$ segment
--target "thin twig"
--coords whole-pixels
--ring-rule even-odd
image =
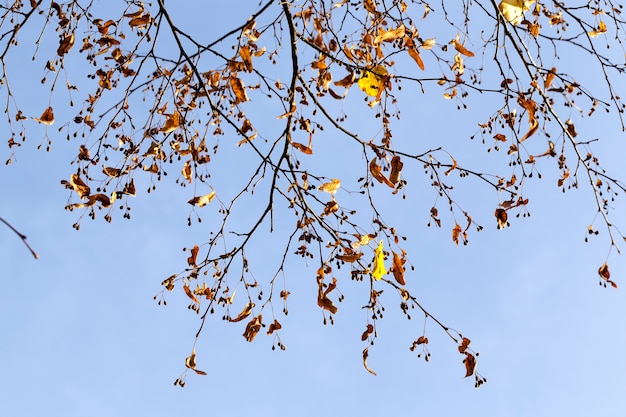
[[[34,251],[27,241],[27,237],[16,229],[9,223],[1,217],[0,216],[0,221],[1,221],[7,226],[16,234],[18,235],[34,257],[35,259],[39,258],[38,254]]]

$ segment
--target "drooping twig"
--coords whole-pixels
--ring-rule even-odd
[[[39,258],[38,254],[34,251],[27,241],[27,237],[16,229],[9,223],[1,217],[0,216],[0,221],[1,221],[7,226],[16,234],[18,235],[34,257],[35,259]]]

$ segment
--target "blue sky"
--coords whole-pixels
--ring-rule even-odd
[[[52,152],[35,150],[44,129],[28,120],[29,137],[10,166],[0,165],[1,216],[24,233],[41,258],[35,261],[16,236],[0,224],[0,280],[0,416],[84,416],[179,415],[196,412],[218,415],[317,415],[324,413],[359,415],[398,414],[440,416],[452,415],[623,415],[626,410],[626,357],[622,354],[626,338],[623,256],[608,259],[619,290],[598,287],[596,271],[608,251],[602,236],[587,243],[582,240],[595,212],[588,189],[562,193],[555,187],[557,177],[550,164],[543,169],[544,179],[528,183],[531,219],[514,219],[510,228],[498,232],[493,216],[496,200],[492,190],[461,189],[459,196],[486,230],[470,235],[470,245],[456,247],[450,239],[451,224],[441,229],[426,228],[433,192],[417,169],[411,178],[407,202],[380,193],[382,210],[411,237],[406,245],[416,270],[407,276],[408,287],[437,318],[470,338],[479,355],[479,370],[489,381],[477,391],[467,379],[456,347],[431,321],[426,324],[431,360],[427,363],[408,349],[425,324],[417,311],[409,322],[399,313],[397,297],[387,294],[385,319],[378,323],[379,340],[370,350],[369,365],[379,374],[375,378],[363,368],[361,357],[365,312],[361,309],[363,288],[337,271],[345,298],[332,326],[324,326],[316,301],[315,269],[298,261],[289,263],[289,315],[280,318],[286,351],[271,351],[272,338],[260,335],[250,344],[241,335],[246,323],[224,324],[217,315],[209,320],[196,348],[198,367],[209,374],[204,377],[189,374],[185,388],[173,387],[193,343],[199,317],[187,309],[187,300],[180,292],[170,295],[165,308],[151,298],[160,291],[160,281],[183,268],[187,255],[180,249],[204,241],[216,207],[205,207],[202,223],[187,227],[189,190],[164,181],[155,193],[140,192],[133,203],[132,219],[124,220],[120,212],[111,224],[84,218],[79,233],[71,228],[79,213],[65,211],[69,193],[60,184],[75,168],[68,166],[79,145],[50,128]],[[439,94],[422,95],[402,109],[405,123],[400,123],[394,140],[416,141],[415,147],[427,149],[430,143],[445,143],[452,152],[456,143],[466,163],[492,158],[478,142],[467,139],[484,115],[476,115],[488,99],[470,101],[470,110],[459,112]],[[624,179],[623,133],[610,123],[584,119],[577,126],[581,137],[606,137],[602,161]],[[336,148],[336,137],[328,132],[314,143],[316,155],[324,155],[329,177],[343,178],[363,165],[359,155],[352,166]],[[253,241],[254,274],[259,280],[276,270],[271,254],[282,251],[280,232],[292,226],[279,223],[277,234]],[[30,97],[43,96],[43,102],[24,100],[29,116],[38,116],[47,105],[47,96],[32,79],[39,80],[41,65],[14,82]],[[354,87],[345,110],[355,122],[369,129],[368,111]],[[191,27],[200,28],[206,17],[195,13],[184,20]],[[337,193],[337,200],[349,206],[349,184]],[[223,22],[228,10],[213,10],[215,21]],[[238,171],[239,166],[224,162],[222,174]],[[234,144],[222,139],[223,152],[237,152]],[[218,194],[230,186],[214,180]],[[9,149],[0,147],[0,160],[7,160]],[[617,206],[616,219],[623,220],[623,206]],[[12,59],[31,59],[28,52]],[[536,138],[539,148],[546,139]]]

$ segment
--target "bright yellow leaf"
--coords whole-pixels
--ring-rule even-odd
[[[369,70],[365,70],[363,74],[358,81],[358,84],[362,91],[363,91],[369,96],[378,97],[380,93],[384,87],[384,78],[388,73],[385,67],[381,65],[378,65]]]
[[[326,183],[322,184],[317,188],[320,190],[326,192],[332,195],[334,195],[340,187],[341,181],[337,179],[332,179],[331,182]]]
[[[374,279],[379,280],[385,275],[388,274],[384,264],[383,241],[381,240],[378,246],[375,250],[375,254],[374,261],[372,276]]]
[[[530,5],[536,1],[534,0],[503,0],[499,3],[498,7],[504,18],[513,25],[517,25],[521,23],[524,18],[524,12],[530,10]]]

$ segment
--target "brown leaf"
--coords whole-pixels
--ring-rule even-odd
[[[68,188],[72,189],[77,192],[80,198],[87,198],[90,194],[90,187],[82,180],[78,174],[72,174],[69,182],[65,181],[60,182]]]
[[[267,333],[267,335],[269,335],[273,334],[273,332],[281,329],[282,327],[282,325],[275,319],[274,318],[274,322],[270,324]]]
[[[456,39],[453,42],[454,48],[460,53],[468,57],[473,57],[474,55],[474,53],[465,48],[459,41],[460,40]]]
[[[250,73],[253,70],[252,55],[249,45],[245,45],[240,48],[239,53],[243,61],[246,72]]]
[[[423,335],[419,337],[416,342],[417,345],[424,344],[428,344],[428,338],[427,338]]]
[[[328,311],[332,314],[336,314],[338,310],[332,301],[328,298],[328,294],[333,291],[336,287],[336,279],[334,278],[332,279],[332,283],[328,285],[326,289],[324,289],[324,275],[323,268],[319,268],[317,273],[318,291],[318,301],[317,299],[318,306]]]
[[[249,316],[252,312],[252,310],[255,306],[255,304],[251,302],[249,302],[239,314],[236,318],[228,320],[231,322],[238,322],[244,319]]]
[[[327,202],[324,208],[322,215],[325,216],[329,215],[338,211],[339,209],[339,204],[334,199],[328,202]]]
[[[555,77],[556,73],[556,69],[557,68],[553,67],[552,68],[546,75],[544,81],[544,89],[547,90],[550,88],[553,81]]]
[[[406,252],[402,251],[402,256],[398,255],[395,251],[392,251],[393,257],[393,262],[391,270],[393,274],[396,281],[401,285],[406,285],[405,279],[404,277],[405,273],[405,269],[404,265],[406,261],[405,257],[405,253]]]
[[[350,263],[352,263],[358,260],[363,256],[363,252],[356,252],[349,248],[345,248],[344,253],[340,255],[336,255],[335,258],[342,261]]]
[[[129,25],[134,28],[137,27],[142,27],[146,26],[151,23],[151,18],[149,13],[144,14],[144,15],[132,18],[129,22]]]
[[[122,170],[117,168],[107,167],[103,166],[103,173],[108,176],[113,177],[118,177],[122,175]]]
[[[34,118],[37,122],[42,123],[46,125],[52,125],[54,122],[54,116],[53,109],[52,107],[48,107],[42,114],[39,118]]]
[[[303,153],[309,155],[313,154],[312,148],[301,143],[295,142],[291,142],[291,145]]]
[[[610,274],[608,266],[609,265],[605,262],[598,270],[598,273],[602,279],[604,279],[608,281],[610,278]]]
[[[465,352],[466,358],[462,361],[465,365],[466,371],[465,377],[468,377],[474,374],[476,366],[476,360],[475,358],[472,354]]]
[[[184,291],[189,298],[196,303],[199,304],[199,301],[192,292],[187,284],[183,284],[185,285],[183,287]]]
[[[262,315],[259,314],[258,316],[253,318],[247,325],[245,330],[243,334],[244,338],[249,342],[252,342],[260,330],[262,326]]]
[[[194,245],[194,247],[190,250],[191,254],[190,255],[187,259],[188,265],[193,266],[197,265],[196,264],[196,261],[199,250],[199,249],[198,245]]]
[[[395,186],[399,181],[400,177],[403,166],[403,164],[400,159],[399,155],[394,155],[391,161],[391,172],[389,178],[389,179]]]
[[[387,185],[392,188],[395,188],[395,184],[388,179],[382,172],[381,168],[376,162],[376,158],[372,159],[372,160],[369,165],[369,169],[371,174],[379,183],[383,183]]]
[[[184,166],[181,172],[182,172],[183,177],[190,183],[192,182],[192,169],[191,165],[189,161],[187,161]]]
[[[61,36],[60,44],[57,50],[57,54],[61,57],[62,57],[66,54],[67,54],[74,44],[75,36],[74,38],[74,33],[66,33]]]
[[[506,210],[502,209],[503,208],[499,208],[495,210],[495,214],[494,214],[497,220],[498,228],[498,229],[502,229],[507,225],[508,221],[508,216]]]
[[[462,233],[462,229],[460,225],[459,224],[455,224],[455,226],[452,231],[452,239],[455,243],[457,246],[459,243],[459,237]]]
[[[237,104],[245,102],[249,100],[244,84],[242,80],[235,76],[232,76],[228,79],[232,90],[235,95],[235,100],[234,104]]]
[[[373,375],[376,376],[376,373],[370,368],[369,367],[367,363],[368,353],[369,346],[363,350],[363,364],[366,370]]]

